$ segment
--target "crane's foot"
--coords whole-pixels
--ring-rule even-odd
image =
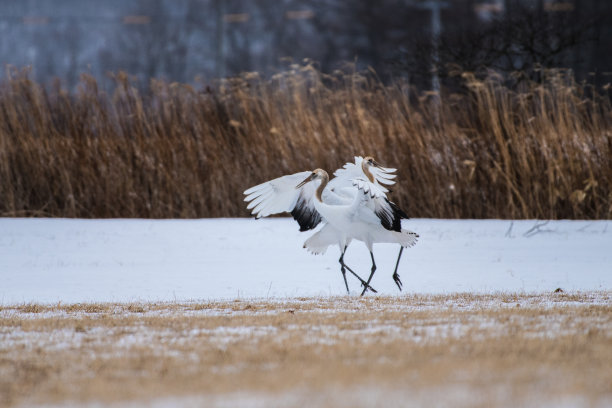
[[[362,280],[361,282],[361,286],[365,288],[364,289],[361,295],[362,297],[366,291],[369,290],[374,293],[378,293],[377,290],[376,290],[365,281]]]
[[[403,284],[400,278],[399,274],[396,273],[398,272],[395,272],[392,277],[401,292],[402,290],[402,288]]]
[[[347,294],[350,294],[349,288],[346,276],[346,272],[344,268],[341,269],[341,270],[343,277],[345,285],[347,292]]]
[[[342,268],[347,270],[357,278],[360,282],[362,287],[364,287],[364,292],[368,290],[372,291],[374,293],[379,293],[374,288],[369,285],[369,283],[364,280],[347,265],[342,262],[341,261]],[[347,285],[347,293],[348,291],[348,283]],[[345,284],[346,282],[346,277],[345,279]]]

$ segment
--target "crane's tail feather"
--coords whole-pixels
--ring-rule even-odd
[[[401,232],[395,234],[399,234],[401,237],[400,245],[407,248],[407,247],[411,247],[415,245],[417,243],[419,236],[418,234],[412,231],[403,229],[402,228]]]
[[[316,255],[323,255],[331,245],[336,244],[338,240],[330,239],[324,235],[316,233],[304,242],[303,247],[309,252]]]
[[[342,235],[341,233],[329,224],[326,224],[322,229],[317,232],[305,241],[303,247],[311,253],[316,255],[323,254],[327,251],[328,247],[332,245],[339,244],[339,236]],[[350,239],[346,244],[347,246],[350,242]]]
[[[310,253],[316,255],[324,255],[329,247],[329,245],[315,246],[304,243],[304,248]]]
[[[373,234],[373,242],[378,243],[390,243],[399,244],[406,248],[414,246],[417,243],[419,236],[418,234],[409,230],[403,229],[400,231],[380,230]]]

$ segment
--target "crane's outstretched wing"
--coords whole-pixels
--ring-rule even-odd
[[[335,178],[330,181],[327,187],[333,190],[352,185],[351,180],[355,178],[364,176],[362,166],[363,158],[360,156],[355,156],[355,163],[347,163],[341,168],[336,170],[334,173]],[[370,167],[370,171],[374,177],[375,183],[384,194],[390,191],[382,185],[391,185],[395,183],[393,179],[397,176],[394,174],[397,170],[393,168],[375,167]]]
[[[388,230],[401,232],[401,219],[407,219],[408,217],[406,213],[400,209],[397,205],[386,198],[386,195],[379,186],[371,182],[364,176],[353,178],[351,181],[358,194],[361,194],[361,203],[355,207],[355,211],[359,212],[361,217],[372,219],[372,212],[384,228]]]
[[[390,191],[383,185],[391,185],[396,182],[394,181],[396,169],[382,167],[378,164],[367,168],[374,178],[373,183],[365,174],[362,167],[364,158],[356,155],[354,163],[346,163],[342,168],[337,170],[334,174],[336,177],[328,184],[328,188],[340,195],[350,195],[355,198],[355,194],[364,194],[361,198],[361,205],[354,209],[360,212],[360,216],[368,218],[375,222],[377,218],[381,224],[385,229],[395,231],[401,231],[401,218],[408,218],[406,214],[395,204],[387,199],[386,194]]]
[[[358,187],[374,197],[385,197],[389,191],[383,184],[390,185],[396,183],[393,179],[397,176],[393,174],[396,170],[392,168],[384,168],[377,164],[374,166],[369,166],[369,170],[374,178],[373,183],[367,178],[362,166],[364,158],[360,156],[355,156],[355,163],[346,163],[342,168],[338,169],[334,172],[334,178],[329,182],[322,195],[324,202],[334,205],[346,205],[352,202],[356,194],[355,185],[355,180],[359,179],[364,181]]]
[[[307,183],[299,189],[295,189],[297,185],[311,175],[312,171],[306,171],[284,176],[283,176],[250,188],[243,192],[246,196],[245,201],[249,203],[246,209],[252,209],[252,214],[259,218],[288,211],[300,225],[300,231],[306,231],[314,228],[321,222],[322,218],[315,208],[313,203],[316,187],[314,183]]]
[[[377,199],[386,198],[386,194],[387,190],[385,188],[378,184],[370,182],[370,181],[362,175],[352,178],[350,181],[353,186],[367,194],[373,199]]]

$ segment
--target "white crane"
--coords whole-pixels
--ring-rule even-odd
[[[380,199],[386,199],[386,193],[390,191],[380,184],[393,185],[396,169],[383,167],[370,156],[364,158],[355,156],[355,163],[346,163],[343,167],[334,172],[335,178],[330,181],[323,193],[323,202],[328,201],[329,196],[328,189],[340,195],[346,199],[353,199],[356,193],[356,182],[368,193],[370,188],[368,181],[373,184],[372,195]],[[333,227],[328,224],[320,231],[307,240],[304,246],[312,253],[321,254],[325,252],[328,246],[335,244],[334,237],[337,231],[332,231]],[[397,272],[404,247],[400,245],[400,249],[392,277],[401,292],[402,282]],[[396,225],[391,225],[385,220],[380,221],[386,230],[402,231],[400,221],[396,219]],[[379,242],[396,242],[393,232],[381,232],[385,235]],[[341,265],[348,245],[351,240],[350,237],[345,247],[340,246],[341,256]],[[402,219],[408,218],[405,213],[398,208]],[[390,205],[395,206],[391,201]]]
[[[290,212],[300,225],[300,230],[305,231],[315,228],[322,220],[327,224],[304,243],[304,247],[314,253],[324,253],[330,245],[338,244],[341,252],[340,262],[342,274],[348,291],[345,268],[358,278],[364,287],[362,295],[369,289],[375,291],[369,284],[376,269],[373,253],[373,243],[378,242],[400,243],[401,247],[393,277],[401,291],[401,284],[397,270],[403,248],[414,245],[419,235],[410,231],[401,229],[401,218],[407,218],[404,212],[386,198],[387,189],[381,184],[393,184],[394,170],[381,167],[372,157],[355,157],[355,164],[349,163],[335,172],[336,177],[330,183],[328,174],[324,170],[318,169],[312,172],[307,171],[281,177],[251,188],[245,191],[245,201],[250,201],[248,207],[257,218],[283,212]],[[366,282],[344,263],[344,254],[352,239],[363,241],[369,249],[372,260],[372,270]]]

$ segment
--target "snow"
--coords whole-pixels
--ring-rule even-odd
[[[258,392],[241,391],[217,395],[161,398],[147,401],[135,401],[106,404],[92,403],[75,403],[65,402],[56,405],[46,404],[40,407],[51,408],[59,407],[66,408],[98,408],[102,406],[113,408],[155,408],[178,407],[188,408],[209,407],[225,408],[229,407],[262,408],[317,406],[329,406],[341,408],[382,406],[389,407],[427,407],[431,406],[444,407],[469,406],[513,406],[517,397],[501,386],[484,393],[479,389],[466,387],[461,384],[452,384],[443,388],[431,387],[415,387],[408,384],[401,389],[393,389],[383,386],[364,385],[345,389],[340,392],[336,389],[321,389],[314,393],[310,390],[299,388],[290,391],[273,394]],[[560,395],[550,399],[532,398],[519,406],[544,408],[609,407],[612,402],[612,398],[604,396],[600,402],[594,402],[587,396],[572,396]],[[491,399],[504,402],[496,404],[492,403]]]
[[[26,219],[0,218],[0,304],[47,303],[216,300],[243,298],[260,298],[273,299],[290,297],[343,295],[345,290],[338,263],[338,247],[331,247],[324,256],[313,256],[301,247],[312,232],[300,233],[296,222],[287,218],[260,219],[135,220]],[[416,246],[404,251],[399,270],[404,286],[404,293],[425,293],[429,294],[463,292],[487,293],[504,292],[550,292],[559,287],[566,291],[612,290],[612,230],[610,221],[551,221],[545,224],[537,221],[412,219],[405,221],[403,226],[421,234]],[[400,293],[391,277],[399,246],[379,243],[374,249],[378,268],[371,285],[382,294],[391,295]],[[363,243],[352,242],[344,261],[365,279],[369,273],[371,259]],[[360,284],[347,273],[353,295],[360,293]]]

